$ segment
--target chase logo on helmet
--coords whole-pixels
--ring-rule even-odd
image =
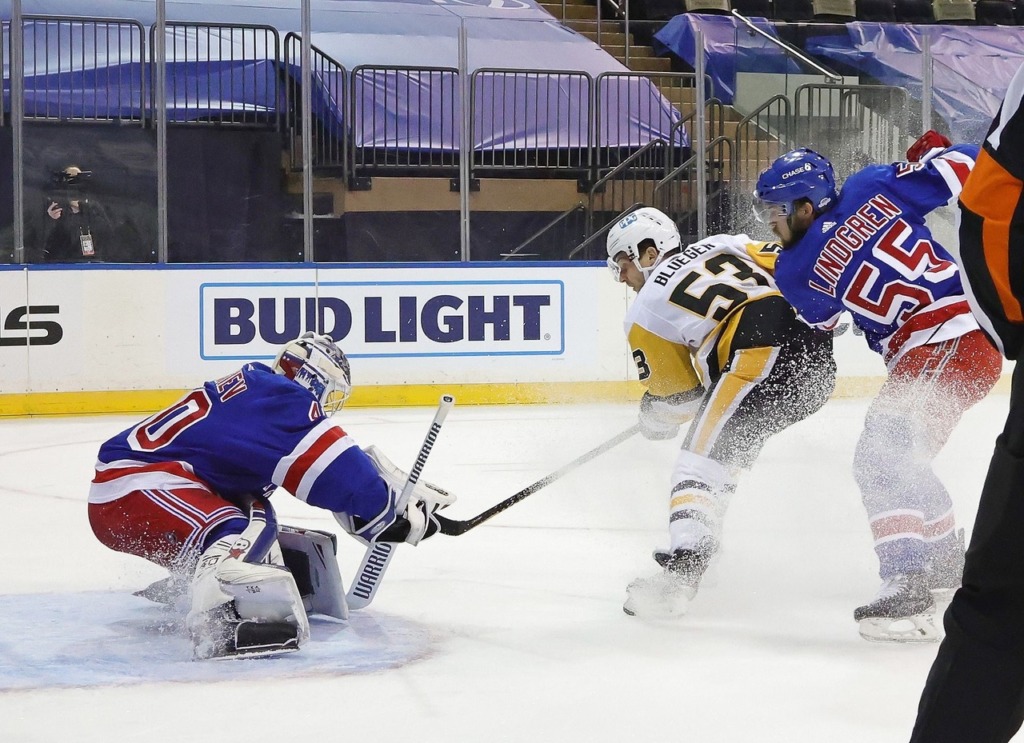
[[[260,352],[252,346],[275,347],[309,329],[331,336],[352,357],[535,354],[560,354],[564,352],[564,284],[558,281],[436,283],[422,284],[319,286],[320,297],[310,296],[312,289],[287,286],[204,285],[201,289],[201,359],[260,358]],[[345,297],[325,294],[332,289]]]
[[[786,180],[794,176],[802,173],[811,171],[813,169],[810,163],[805,163],[803,166],[786,172],[782,174],[781,179]]]

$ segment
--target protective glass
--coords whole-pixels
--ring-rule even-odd
[[[752,206],[754,215],[758,222],[764,224],[768,224],[772,221],[781,217],[785,217],[789,215],[791,211],[791,205],[787,203],[766,202],[758,198],[754,198]]]

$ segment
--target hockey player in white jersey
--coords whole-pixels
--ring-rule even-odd
[[[657,209],[646,207],[630,213],[613,226],[607,236],[608,263],[616,279],[638,292],[625,317],[624,327],[640,379],[646,389],[640,405],[641,434],[650,439],[674,438],[684,422],[691,421],[673,470],[669,492],[669,545],[653,553],[662,571],[655,576],[638,578],[628,586],[624,612],[649,618],[684,614],[721,542],[722,520],[740,472],[751,466],[768,437],[817,411],[830,396],[836,382],[831,333],[813,330],[799,320],[768,274],[779,249],[776,244],[753,241],[745,235],[716,235],[684,247],[674,221]]]

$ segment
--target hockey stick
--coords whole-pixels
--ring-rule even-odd
[[[374,538],[369,544],[355,579],[352,584],[346,598],[349,609],[362,609],[369,605],[372,601],[393,554],[398,545],[390,542],[379,542]],[[450,395],[442,395],[438,408],[411,470],[396,503],[395,510],[397,514],[403,513],[435,442],[443,422],[454,403],[454,398]]]
[[[451,536],[458,536],[472,529],[572,471],[583,464],[607,451],[636,434],[640,428],[638,423],[586,453],[559,469],[474,517],[463,521],[451,519],[435,514],[435,518],[438,520],[440,533]]]

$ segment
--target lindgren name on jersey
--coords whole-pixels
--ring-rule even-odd
[[[558,280],[514,283],[383,284],[319,285],[317,297],[310,285],[207,285],[201,288],[202,358],[258,357],[257,347],[270,349],[307,330],[319,330],[343,344],[349,356],[438,355],[485,355],[507,353],[559,353],[563,352],[564,286]]]
[[[854,252],[863,246],[869,238],[876,234],[894,218],[904,213],[899,207],[883,195],[879,194],[872,198],[836,228],[833,235],[822,248],[813,268],[814,273],[824,281],[824,286],[814,281],[808,281],[809,287],[835,298],[837,284],[844,270],[850,262]]]

